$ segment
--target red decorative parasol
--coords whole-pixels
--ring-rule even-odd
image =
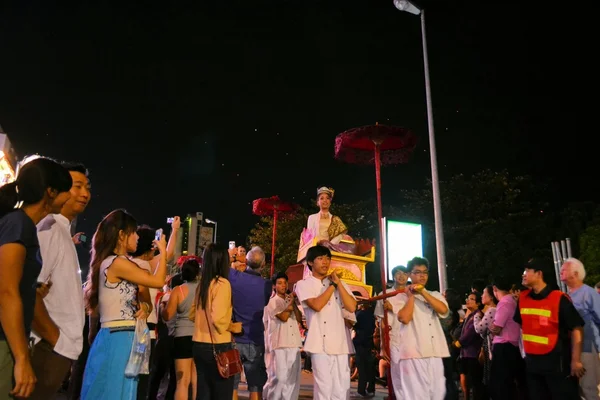
[[[191,260],[195,260],[197,263],[201,265],[202,263],[202,258],[194,255],[189,255],[191,256],[180,256],[177,261],[176,265],[181,268],[183,265],[185,263]]]
[[[377,203],[380,235],[380,271],[383,295],[386,295],[385,260],[385,245],[384,230],[382,218],[381,181],[380,171],[382,162],[386,164],[395,164],[406,163],[416,146],[416,136],[410,131],[404,128],[377,124],[376,125],[366,126],[351,129],[339,134],[335,141],[335,158],[348,163],[359,164],[374,164],[376,172]],[[387,354],[390,355],[389,342],[389,328],[386,311],[384,315],[384,348]],[[392,399],[391,385],[389,381],[390,374],[388,370],[388,389]]]
[[[261,198],[253,201],[253,214],[261,216],[269,216],[273,215],[273,228],[272,239],[271,262],[271,275],[274,275],[275,247],[276,239],[277,219],[279,213],[289,213],[293,212],[297,209],[297,205],[287,202],[282,201],[277,195],[269,198]]]

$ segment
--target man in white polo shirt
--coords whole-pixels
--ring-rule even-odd
[[[87,169],[81,164],[62,163],[69,171],[73,181],[70,200],[65,203],[60,214],[50,214],[38,223],[38,236],[42,261],[42,269],[37,282],[51,285],[48,294],[42,299],[39,293],[36,302],[31,332],[36,343],[32,360],[32,365],[37,378],[36,387],[30,399],[46,400],[54,397],[70,370],[73,360],[77,360],[83,346],[83,331],[85,318],[81,274],[77,253],[70,229],[72,221],[85,210],[91,197]]]
[[[298,400],[301,378],[301,362],[300,349],[302,345],[298,323],[302,321],[302,315],[296,304],[294,294],[288,294],[288,276],[282,271],[272,277],[274,294],[264,309],[263,321],[265,328],[265,362],[269,378],[263,388],[263,398],[271,400]]]
[[[314,381],[314,400],[345,400],[349,397],[350,383],[349,354],[353,353],[353,346],[346,332],[346,327],[344,319],[344,312],[355,313],[357,301],[350,290],[335,273],[327,275],[331,260],[331,253],[329,249],[323,246],[318,245],[308,249],[306,261],[313,274],[296,284],[295,292],[303,307],[308,327],[308,334],[304,346],[304,350],[311,355],[312,366]]]
[[[400,324],[396,326],[392,325],[391,342],[391,372],[396,399],[427,400],[444,400],[446,391],[444,368],[442,358],[450,356],[446,340],[439,320],[448,316],[449,310],[445,299],[438,291],[429,291],[425,289],[429,274],[429,264],[426,258],[414,257],[407,266],[412,284],[406,287],[406,292],[399,294],[389,301]]]

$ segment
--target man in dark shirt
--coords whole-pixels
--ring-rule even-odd
[[[578,378],[585,373],[580,359],[582,348],[583,328],[584,322],[567,295],[554,290],[548,282],[555,276],[552,272],[552,266],[544,260],[538,259],[532,259],[525,267],[522,283],[531,290],[521,292],[519,306],[516,310],[514,320],[523,326],[523,338],[526,355],[526,373],[530,399],[579,400]],[[553,348],[549,345],[548,335],[544,334],[547,330],[552,318],[551,312],[552,304],[554,297],[558,302],[558,338]],[[534,323],[528,328],[523,324],[524,316],[534,319]],[[544,351],[544,345],[548,345],[548,352]],[[533,355],[533,350],[538,353]]]
[[[262,398],[262,389],[267,380],[267,375],[264,360],[264,327],[263,322],[264,308],[269,302],[272,291],[272,283],[268,280],[262,278],[260,272],[265,265],[265,252],[258,247],[254,247],[246,254],[246,269],[243,273],[233,268],[229,272],[229,279],[232,291],[233,311],[234,321],[242,323],[243,333],[235,338],[240,355],[246,377],[251,400],[258,400]],[[234,381],[234,391],[233,400],[237,400],[237,389],[240,379],[240,375],[236,375]]]
[[[357,391],[359,395],[364,397],[374,395],[375,391],[375,357],[373,353],[374,345],[373,337],[376,325],[375,322],[374,310],[371,302],[367,302],[362,304],[356,314],[356,322],[353,327],[355,331],[355,336],[352,341],[355,347],[355,360],[358,370],[358,384]],[[354,294],[360,296],[360,293]]]

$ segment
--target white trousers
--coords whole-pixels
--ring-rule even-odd
[[[409,359],[401,360],[396,363],[391,362],[391,374],[394,391],[396,399],[425,400],[444,400],[446,392],[446,387],[444,369],[442,358],[427,358],[423,359]]]
[[[350,378],[349,357],[347,354],[339,355],[317,354],[312,354],[311,358],[314,382],[314,400],[345,400],[349,399],[350,389]]]
[[[592,352],[581,352],[581,361],[586,371],[583,377],[579,381],[583,397],[586,400],[596,400],[600,399],[600,361],[598,353],[594,345],[592,345]]]
[[[263,399],[268,400],[294,400],[298,399],[299,395],[301,375],[301,360],[299,348],[280,348],[265,354],[265,362],[267,370],[268,379],[263,389]]]

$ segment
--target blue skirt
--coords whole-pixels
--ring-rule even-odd
[[[97,335],[90,350],[85,369],[81,393],[81,400],[97,400],[101,399],[122,400],[136,400],[137,394],[138,378],[125,378],[125,371],[134,339],[134,331],[119,331],[111,333],[109,328],[102,328]]]

